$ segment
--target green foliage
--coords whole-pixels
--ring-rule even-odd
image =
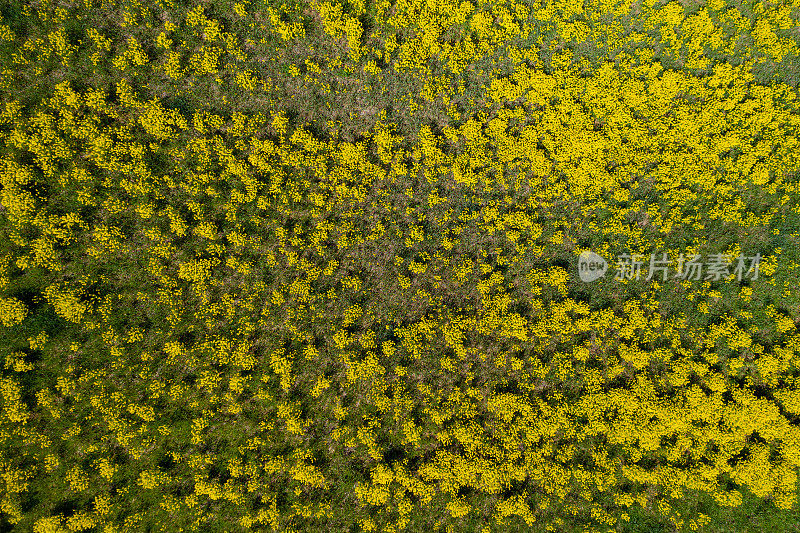
[[[796,8],[759,2],[558,4],[380,2],[161,1],[0,2],[0,365],[0,530],[7,531],[727,531],[798,531],[798,416],[798,240],[796,130],[798,125]],[[586,248],[610,258],[622,253],[761,253],[765,270],[757,280],[579,280],[575,259]]]

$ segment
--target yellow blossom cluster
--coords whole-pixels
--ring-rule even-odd
[[[174,525],[176,530],[322,530],[359,523],[366,531],[430,530],[434,515],[443,530],[559,529],[570,516],[601,530],[622,526],[634,506],[659,514],[676,526],[703,531],[711,519],[682,505],[690,491],[706,492],[721,506],[739,506],[746,497],[768,498],[778,510],[794,506],[799,459],[796,292],[791,287],[798,237],[782,228],[796,219],[798,91],[776,78],[797,60],[796,9],[755,1],[751,9],[715,0],[694,8],[677,2],[523,4],[513,1],[314,1],[304,6],[237,2],[223,11],[214,4],[42,1],[19,8],[30,24],[18,32],[17,14],[0,24],[0,43],[7,60],[2,73],[0,208],[0,317],[6,345],[0,382],[0,520],[31,531],[124,531]],[[649,254],[651,248],[739,254],[764,245],[759,279],[733,290],[727,282],[582,285],[564,258],[572,259],[591,241],[604,256],[619,248]],[[110,11],[103,25],[88,24],[88,12]],[[752,60],[719,61],[740,51]]]

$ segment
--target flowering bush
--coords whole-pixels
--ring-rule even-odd
[[[491,531],[619,528],[643,513],[676,529],[704,530],[714,521],[694,505],[701,499],[716,512],[762,501],[777,515],[796,506],[800,452],[798,378],[797,195],[797,14],[790,6],[658,3],[591,5],[497,1],[422,2],[194,3],[41,2],[1,11],[0,138],[0,319],[4,338],[0,390],[0,519],[16,531],[114,531],[164,528],[198,531],[286,530]],[[589,246],[600,254],[763,254],[758,279],[579,281],[573,273],[576,257]]]

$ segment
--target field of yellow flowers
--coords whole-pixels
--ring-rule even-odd
[[[511,0],[0,0],[0,531],[17,532],[557,532],[800,531],[800,97],[800,0],[609,0],[518,2]],[[579,255],[590,250],[609,260],[622,255],[761,257],[757,276],[603,278],[589,283],[579,279]]]

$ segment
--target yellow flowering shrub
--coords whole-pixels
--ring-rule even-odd
[[[88,305],[79,301],[78,297],[69,291],[65,292],[60,290],[54,286],[49,286],[44,291],[44,295],[53,306],[58,315],[74,323],[79,324],[89,309]]]
[[[4,326],[9,327],[22,322],[28,313],[26,306],[20,301],[14,298],[2,298],[0,301],[0,321]]]
[[[597,4],[458,1],[316,1],[259,7],[251,2],[181,6],[168,2],[40,2],[3,12],[0,132],[4,155],[0,171],[0,318],[4,331],[0,448],[0,518],[21,531],[123,531],[144,529],[321,531],[357,525],[371,531],[566,529],[571,520],[593,530],[620,528],[640,510],[691,531],[713,527],[711,515],[695,512],[691,498],[700,491],[724,509],[762,498],[779,511],[795,506],[800,447],[798,433],[796,271],[797,236],[783,229],[796,221],[798,100],[790,69],[797,59],[797,14],[790,5],[659,2]],[[607,259],[623,248],[646,259],[651,252],[762,254],[758,278],[717,280],[576,280],[574,260],[588,246]]]

